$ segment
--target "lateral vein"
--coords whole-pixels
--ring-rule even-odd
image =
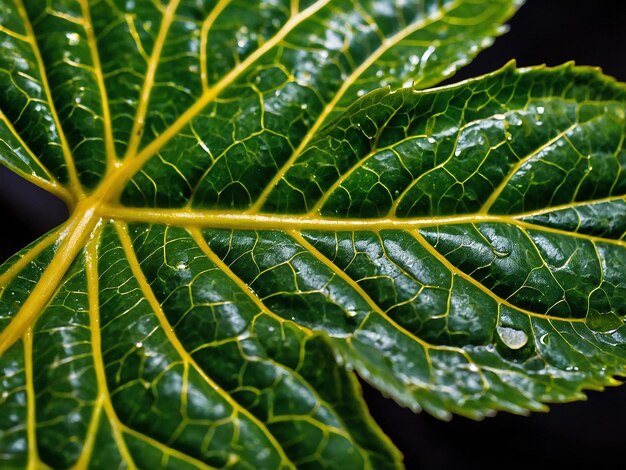
[[[390,38],[383,40],[379,48],[365,60],[362,64],[357,67],[343,83],[332,99],[325,107],[296,149],[287,161],[284,163],[276,174],[265,187],[255,203],[248,209],[252,212],[256,212],[260,210],[275,187],[293,164],[306,148],[309,143],[323,125],[330,114],[349,89],[363,73],[369,69],[382,55],[399,42],[420,29],[441,20],[447,12],[458,6],[458,1],[454,1],[448,6],[439,10],[437,14],[432,16],[427,17],[423,20],[403,29]]]
[[[5,114],[0,109],[0,119],[33,161],[39,166],[49,180],[44,179],[31,173],[15,170],[24,178],[36,185],[60,198],[69,206],[73,206],[74,202],[72,194],[52,175],[22,138]]]
[[[80,0],[80,5],[83,16],[85,19],[84,29],[86,33],[87,39],[94,68],[94,73],[96,78],[101,99],[103,118],[105,147],[107,159],[107,165],[109,169],[114,167],[117,161],[114,142],[109,102],[99,53],[91,16],[90,8],[87,0]]]
[[[90,235],[98,220],[94,208],[88,205],[84,208],[80,202],[75,213],[67,223],[60,236],[64,238],[57,251],[36,285],[17,313],[0,334],[0,356],[26,332],[43,310],[58,287],[65,274]]]
[[[36,59],[41,77],[42,82],[42,86],[45,92],[49,109],[57,130],[66,166],[68,171],[69,185],[75,199],[78,200],[85,196],[81,185],[70,148],[64,131],[61,124],[52,96],[47,77],[47,74],[36,37],[31,23],[22,0],[16,0],[16,6],[24,24],[25,29],[30,40],[31,47]]]
[[[102,227],[100,227],[86,246],[85,255],[85,263],[87,275],[87,282],[89,307],[91,342],[94,366],[97,381],[98,397],[101,402],[110,425],[115,442],[122,458],[131,469],[137,468],[124,439],[122,432],[123,424],[119,419],[111,401],[109,392],[101,346],[101,334],[99,302],[98,246]]]
[[[230,269],[223,260],[221,260],[209,246],[198,228],[187,228],[187,230],[205,255],[223,272],[246,294],[259,309],[263,313],[273,318],[282,324],[288,321],[270,310],[250,287]],[[312,334],[311,330],[294,322],[290,322],[308,335]]]
[[[155,75],[167,35],[174,18],[174,15],[180,0],[172,0],[168,5],[165,10],[157,37],[155,41],[144,80],[138,105],[131,133],[130,141],[124,159],[134,156],[140,143],[140,139],[143,134],[144,123],[151,92],[154,84]]]
[[[531,311],[517,306],[494,293],[481,283],[455,266],[432,246],[417,230],[412,230],[411,234],[416,240],[421,245],[436,259],[448,269],[452,275],[455,275],[463,279],[479,289],[499,304],[520,312],[532,317],[553,321],[559,321],[575,323],[586,323],[585,318],[571,318],[552,316]]]
[[[290,462],[280,444],[263,423],[227,393],[212,379],[206,373],[197,363],[181,343],[169,322],[160,304],[148,282],[142,270],[134,249],[126,225],[115,220],[114,224],[133,274],[138,283],[141,290],[158,320],[164,333],[182,360],[190,365],[201,378],[227,402],[231,405],[233,409],[245,416],[251,421],[264,433],[284,462]]]
[[[176,135],[229,85],[231,84],[252,64],[279,43],[296,26],[326,5],[331,0],[319,0],[286,22],[282,29],[274,36],[234,68],[217,83],[202,94],[199,99],[184,112],[166,129],[156,138],[133,157],[127,159],[123,164],[107,182],[106,186],[109,200],[117,199],[125,183],[133,177],[149,159],[155,155]]]

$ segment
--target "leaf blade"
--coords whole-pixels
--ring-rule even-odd
[[[20,372],[0,381],[9,417],[0,430],[3,461],[36,465],[141,466],[143,461],[164,468],[335,466],[361,468],[399,468],[402,458],[367,414],[351,369],[402,404],[446,418],[453,412],[479,419],[500,409],[517,413],[544,409],[544,402],[580,399],[583,389],[615,384],[613,377],[624,373],[624,248],[623,206],[626,183],[622,175],[626,89],[588,68],[560,67],[515,70],[513,64],[485,77],[426,92],[418,88],[441,79],[489,42],[520,2],[451,1],[425,10],[416,1],[404,7],[377,0],[364,7],[353,2],[249,2],[224,0],[203,5],[173,1],[168,4],[85,2],[63,13],[56,4],[39,16],[37,4],[27,5],[42,52],[38,67],[49,81],[48,102],[58,106],[57,132],[67,131],[65,151],[88,193],[78,204],[57,245],[51,236],[2,270],[2,370]],[[7,114],[9,149],[2,157],[9,166],[25,163],[45,187],[67,182],[53,162],[28,151],[37,141]],[[351,104],[350,95],[378,84],[377,69],[403,68],[388,79],[402,84],[425,61],[429,67],[413,88],[374,91]],[[73,49],[51,50],[43,39],[47,25],[63,24]],[[86,88],[59,80],[75,69]],[[2,27],[9,41],[25,41],[26,33]],[[16,429],[27,414],[36,426]],[[67,400],[68,390],[82,398],[78,406]],[[86,107],[70,103],[75,97],[90,99]],[[67,51],[72,60],[52,60]],[[25,395],[20,409],[11,402]],[[81,123],[83,111],[94,119]]]

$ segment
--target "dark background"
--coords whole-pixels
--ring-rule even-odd
[[[404,454],[407,468],[430,470],[504,468],[508,469],[587,468],[602,469],[611,466],[626,468],[626,459],[618,460],[626,445],[626,387],[611,388],[603,392],[589,392],[589,401],[552,406],[551,412],[523,417],[504,414],[478,422],[458,417],[447,423],[436,420],[424,413],[417,415],[384,398],[376,391],[364,384],[364,395],[376,420]],[[519,66],[542,64],[555,65],[571,60],[579,64],[600,66],[608,74],[626,82],[626,0],[528,0],[526,4],[510,22],[511,30],[455,77],[454,81],[493,71],[512,59],[517,59]],[[3,260],[64,220],[68,215],[61,202],[0,167],[0,209],[2,216],[2,228],[0,232],[0,256]]]

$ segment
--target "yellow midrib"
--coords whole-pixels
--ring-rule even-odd
[[[306,230],[339,231],[415,230],[420,228],[457,224],[495,223],[510,224],[525,230],[531,229],[585,240],[594,243],[606,243],[626,248],[626,241],[605,238],[538,225],[521,220],[529,214],[513,216],[476,214],[405,219],[399,218],[369,219],[336,219],[307,215],[251,214],[241,211],[155,209],[149,208],[130,208],[103,203],[108,185],[103,184],[93,195],[79,203],[60,236],[62,240],[56,254],[30,295],[10,323],[0,334],[0,356],[5,351],[26,332],[55,291],[72,262],[84,245],[92,230],[100,220],[113,219],[125,221],[166,224],[197,228],[298,231]]]
[[[512,215],[495,215],[483,213],[477,213],[457,215],[408,218],[391,217],[377,218],[332,218],[313,215],[253,213],[242,211],[188,209],[133,208],[116,205],[104,205],[98,209],[100,214],[104,219],[117,219],[130,222],[174,225],[188,227],[241,230],[269,230],[358,231],[409,230],[430,227],[464,224],[496,223],[513,225],[521,228],[547,232],[590,241],[618,245],[626,248],[626,240],[607,238],[545,226],[529,222],[523,219],[546,212],[541,211]],[[625,196],[614,200],[626,200]],[[562,206],[558,210],[568,207]]]

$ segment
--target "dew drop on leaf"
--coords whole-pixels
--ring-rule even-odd
[[[505,258],[509,256],[510,256],[511,252],[509,251],[502,251],[494,250],[493,252],[497,258]]]
[[[67,33],[66,36],[69,42],[69,45],[74,46],[78,44],[80,40],[80,38],[79,34],[75,33]]]
[[[520,349],[526,345],[528,341],[528,335],[523,331],[512,328],[497,326],[497,332],[500,338],[505,345],[509,348],[515,350]]]

